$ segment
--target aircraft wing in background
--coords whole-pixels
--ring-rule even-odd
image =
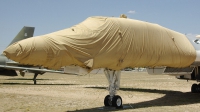
[[[21,74],[23,77],[25,72],[32,73],[44,74],[45,72],[58,73],[64,73],[64,71],[60,70],[51,70],[43,68],[37,67],[32,67],[34,66],[28,67],[24,67],[14,66],[0,65],[0,69],[1,68],[7,69],[16,70],[20,72],[20,76]]]
[[[24,76],[26,72],[30,73],[34,73],[34,77],[33,80],[35,85],[36,83],[36,79],[38,75],[38,74],[42,74],[41,75],[47,72],[54,73],[64,73],[64,71],[60,70],[51,70],[39,67],[29,66],[30,67],[25,66],[27,67],[20,66],[22,67],[16,66],[10,66],[4,65],[0,65],[1,70],[2,68],[7,71],[11,72],[16,71],[19,71],[20,75],[23,76]],[[17,76],[16,72],[15,73],[16,75],[14,76]],[[9,73],[12,74],[14,73]],[[67,74],[66,72],[65,74]]]

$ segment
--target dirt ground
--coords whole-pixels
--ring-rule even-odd
[[[101,73],[93,74],[82,76],[71,75],[61,74],[45,73],[44,75],[39,75],[37,79],[37,85],[34,85],[32,80],[33,74],[28,74],[24,77],[19,76],[13,77],[0,76],[0,112],[57,112],[76,111],[80,112],[113,111],[125,111],[144,112],[142,111],[157,112],[165,111],[174,112],[192,112],[199,111],[200,107],[200,95],[197,93],[190,93],[190,89],[192,84],[196,82],[193,81],[179,80],[172,76],[162,75],[149,75],[144,72],[123,71],[121,77],[121,87],[117,94],[121,96],[123,100],[124,109],[118,110],[114,108],[105,108],[103,102],[104,98],[109,92],[105,89],[108,85],[106,77]]]

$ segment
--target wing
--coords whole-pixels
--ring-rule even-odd
[[[30,67],[24,67],[14,66],[0,65],[0,68],[6,70],[16,70],[21,72],[19,73],[23,76],[22,74],[26,72],[32,73],[43,74],[46,72],[57,73],[64,73],[64,71],[60,70],[51,70],[43,68],[37,67],[32,67],[34,66]],[[13,76],[12,74],[11,76]]]

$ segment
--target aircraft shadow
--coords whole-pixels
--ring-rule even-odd
[[[120,88],[120,90],[125,91],[131,91],[142,92],[155,93],[165,94],[169,92],[169,93],[174,92],[178,92],[180,91],[176,91],[162,90],[152,89],[148,89],[134,88]],[[100,89],[106,89],[106,87],[84,87],[87,88]]]
[[[69,85],[67,86],[72,85],[80,85],[78,84],[55,84],[57,83],[53,84],[44,84],[36,83],[38,84],[30,83],[14,83],[10,82],[6,82],[4,83],[0,83],[0,85],[65,85],[65,86]]]
[[[21,81],[20,83],[14,82],[4,82],[0,83],[0,84],[5,85],[34,85],[34,84],[33,82],[29,83],[31,82],[27,83],[29,82],[23,83],[25,82],[22,83]],[[10,78],[8,79],[3,79],[6,80],[29,80],[33,81],[33,79],[31,78]],[[78,84],[55,84],[57,83],[53,84],[42,84],[38,83],[35,85],[80,85]],[[42,80],[55,80],[53,79],[37,79],[37,81]]]
[[[3,79],[6,80],[33,80],[33,78],[11,78],[9,79]],[[39,80],[54,80],[52,79],[36,79]]]
[[[124,108],[122,110],[131,110],[142,108],[152,107],[165,106],[178,106],[190,104],[200,103],[200,95],[197,93],[192,93],[188,92],[184,93],[179,91],[174,91],[162,90],[150,89],[126,88],[120,88],[120,90],[125,91],[129,91],[144,92],[155,93],[166,94],[163,97],[148,101],[140,102],[137,103],[123,104]],[[78,112],[103,111],[122,111],[120,110],[122,109],[116,109],[112,107],[109,110],[109,107],[103,108],[105,107],[95,107],[97,108],[84,109],[80,110],[76,110],[76,112],[78,111]],[[105,87],[86,87],[88,88],[105,89]],[[74,111],[69,111],[72,112]],[[102,100],[103,102],[103,99]]]

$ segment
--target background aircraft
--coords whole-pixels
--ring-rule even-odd
[[[11,42],[8,46],[14,43],[15,42],[19,41],[23,39],[30,38],[28,37],[33,37],[34,29],[36,28],[32,27],[28,27],[24,26],[16,36]],[[0,75],[11,76],[17,76],[17,74],[15,70],[6,68],[5,67],[0,67]],[[2,54],[0,56],[0,64],[1,66],[4,65],[8,65],[16,62],[13,62],[15,61],[10,60]]]
[[[0,75],[9,76],[17,76],[16,70],[20,72],[20,75],[24,76],[26,71],[27,72],[34,73],[34,77],[33,80],[35,85],[36,83],[36,77],[39,75],[37,74],[41,74],[41,75],[45,73],[46,72],[59,73],[63,73],[63,71],[58,71],[46,69],[38,66],[23,65],[14,61],[13,61],[9,59],[5,56],[2,53],[0,56]],[[21,30],[12,41],[9,45],[10,45],[18,41],[28,38],[33,37],[35,27],[34,29],[34,27],[30,27],[24,26]]]

